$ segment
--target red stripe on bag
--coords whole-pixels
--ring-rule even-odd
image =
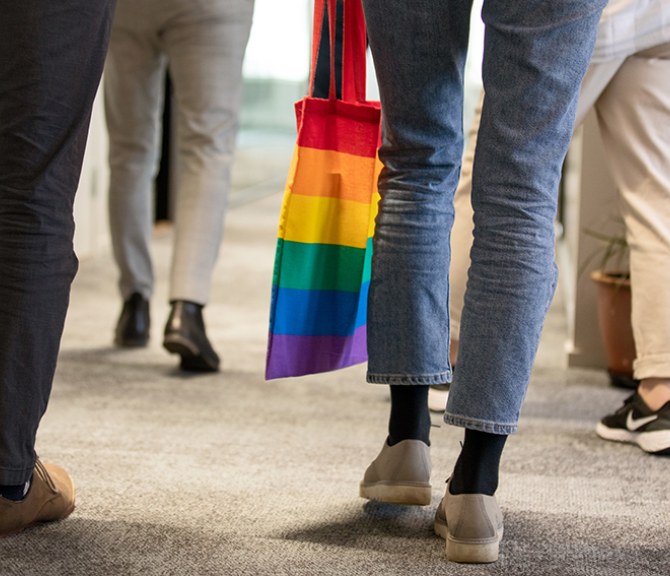
[[[365,157],[375,157],[380,143],[380,107],[378,102],[367,102],[363,104],[350,103],[336,100],[305,98],[295,104],[298,127],[298,146],[342,152]],[[305,112],[309,113],[310,123],[302,123],[302,117]]]

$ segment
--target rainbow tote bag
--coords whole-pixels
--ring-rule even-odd
[[[328,98],[306,97],[295,105],[298,131],[295,149],[285,188],[280,215],[273,279],[265,379],[270,379],[326,372],[367,361],[366,336],[367,299],[371,265],[372,241],[378,196],[376,183],[381,165],[377,157],[380,129],[380,106],[378,102],[365,100],[365,28],[360,0],[344,0],[341,97],[335,97],[335,82],[330,81]],[[334,38],[335,2],[331,0],[326,13],[324,7],[326,0],[316,0],[310,91],[312,95],[322,17],[329,17],[330,39]],[[334,78],[334,42],[330,41],[330,79]]]

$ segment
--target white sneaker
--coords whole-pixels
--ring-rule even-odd
[[[428,406],[430,411],[440,413],[444,413],[449,393],[449,384],[442,384],[440,385],[430,385],[428,395]]]

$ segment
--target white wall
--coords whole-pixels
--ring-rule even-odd
[[[309,0],[255,0],[254,19],[246,52],[243,71],[245,78],[257,78],[302,81],[308,76],[311,32],[311,9],[313,2]]]

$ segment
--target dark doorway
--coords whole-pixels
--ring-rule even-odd
[[[171,220],[170,199],[171,167],[172,153],[171,154],[172,138],[172,112],[173,108],[172,97],[172,87],[169,74],[166,74],[165,84],[164,107],[162,117],[162,133],[161,152],[159,168],[155,181],[155,222]]]

